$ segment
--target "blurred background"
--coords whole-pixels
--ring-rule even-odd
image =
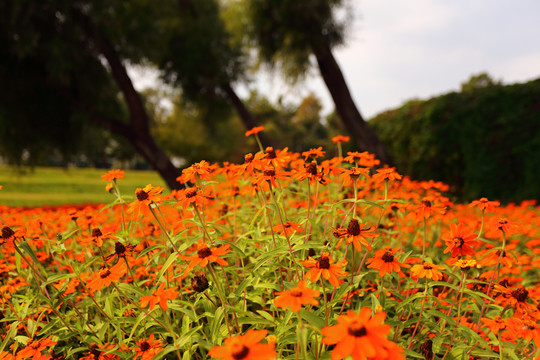
[[[212,162],[242,162],[244,154],[259,150],[253,139],[243,136],[246,130],[263,125],[262,144],[301,152],[322,145],[330,156],[337,155],[330,139],[339,134],[352,137],[345,150],[373,152],[385,164],[417,180],[437,180],[449,184],[452,198],[465,202],[482,196],[506,202],[540,198],[540,29],[538,1],[506,1],[292,0],[175,0],[149,1],[4,0],[0,4],[0,133],[1,184],[24,182],[21,171],[41,167],[155,170],[164,184],[176,189],[181,168],[203,159]],[[36,181],[36,188],[47,184]],[[1,191],[9,193],[10,185]]]

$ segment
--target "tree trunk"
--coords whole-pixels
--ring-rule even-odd
[[[246,107],[242,100],[238,97],[236,93],[229,83],[221,86],[231,104],[234,106],[244,125],[246,130],[250,130],[255,127],[259,126],[256,122],[251,113]],[[275,147],[275,145],[265,133],[266,132],[259,132],[258,135],[261,142],[264,147],[270,146]]]
[[[363,119],[354,102],[350,93],[343,75],[328,45],[322,41],[312,43],[313,52],[316,57],[320,72],[335,104],[337,113],[343,122],[347,130],[360,150],[372,153],[380,160],[382,165],[394,166],[394,162],[377,136]]]
[[[182,174],[174,165],[163,149],[158,146],[150,132],[150,124],[149,117],[140,94],[134,87],[120,56],[114,47],[110,42],[91,21],[87,16],[80,12],[74,10],[73,14],[80,22],[82,28],[87,36],[96,46],[99,51],[106,59],[112,76],[119,88],[125,100],[129,112],[130,122],[128,126],[112,119],[107,119],[103,117],[93,119],[115,133],[126,138],[160,175],[171,189],[176,189],[184,187],[175,179]]]

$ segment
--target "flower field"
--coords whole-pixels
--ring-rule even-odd
[[[447,186],[438,182],[414,182],[390,168],[377,168],[378,162],[371,154],[354,152],[341,156],[341,144],[347,137],[333,138],[340,155],[330,159],[321,147],[300,154],[270,148],[246,155],[244,164],[210,164],[204,161],[186,168],[178,181],[187,187],[164,196],[162,187],[143,184],[132,194],[122,193],[123,170],[113,170],[101,175],[112,202],[98,206],[64,206],[29,208],[0,206],[0,359],[225,359],[229,360],[286,359],[529,359],[540,358],[540,311],[538,306],[540,271],[540,210],[533,201],[504,206],[483,198],[468,204],[455,204],[444,196]],[[257,136],[257,128],[247,134]]]

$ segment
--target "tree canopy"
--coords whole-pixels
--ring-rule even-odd
[[[540,79],[523,84],[505,85],[498,83],[485,74],[473,77],[465,83],[461,92],[453,92],[426,100],[414,100],[406,103],[401,107],[378,115],[369,121],[393,155],[400,169],[415,179],[422,180],[439,180],[449,184],[454,195],[463,200],[471,200],[485,197],[507,201],[517,201],[527,199],[540,199],[540,189],[537,185],[537,180],[540,175],[540,158],[537,151],[540,146]]]

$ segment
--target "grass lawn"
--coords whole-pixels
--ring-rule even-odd
[[[0,193],[0,205],[33,207],[34,206],[72,204],[101,203],[108,203],[114,200],[114,196],[105,191],[106,182],[102,181],[100,175],[109,171],[104,169],[74,168],[69,169],[48,167],[25,168],[19,169],[6,166],[0,166],[0,185],[4,185]],[[132,197],[137,187],[143,187],[147,184],[163,186],[167,188],[164,182],[156,172],[131,170],[126,172],[126,177],[118,181],[123,194]]]

